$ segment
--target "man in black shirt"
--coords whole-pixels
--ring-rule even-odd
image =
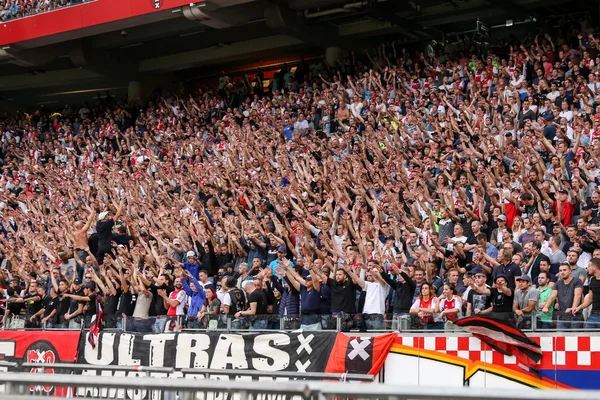
[[[496,318],[503,319],[507,319],[512,315],[513,299],[514,294],[508,284],[507,279],[504,275],[497,275],[494,279],[495,286],[490,291],[490,298],[491,306],[484,313]]]
[[[574,308],[572,312],[574,316],[580,311],[592,305],[592,310],[585,324],[585,329],[595,329],[600,328],[600,258],[592,258],[589,262],[587,268],[587,273],[589,277],[589,291],[582,304]]]
[[[329,278],[327,281],[327,285],[331,292],[331,311],[333,316],[338,316],[342,319],[341,324],[342,331],[348,331],[356,325],[360,325],[358,319],[355,324],[356,309],[355,304],[357,287],[349,277],[346,270],[352,268],[351,264],[346,263],[343,268],[336,270],[334,279]]]
[[[66,293],[68,293],[68,282],[65,280],[60,280],[58,283],[58,293],[56,311],[56,317],[53,323],[55,328],[68,328],[69,321],[65,319],[65,314],[69,313],[69,309],[71,304],[71,299],[63,296]],[[52,288],[56,291],[56,287]]]
[[[163,298],[158,295],[158,290],[165,290],[168,297],[174,289],[173,286],[169,280],[169,275],[159,272],[159,276],[154,279],[154,283],[149,287],[152,294],[153,301],[148,312],[150,317],[156,317],[152,329],[153,333],[163,333],[167,319],[166,317],[168,311],[164,306]]]
[[[84,295],[81,279],[75,278],[73,282],[71,293],[67,292],[63,294],[63,298],[69,300],[69,308],[68,313],[64,315],[64,319],[67,321],[69,329],[77,329],[81,328],[81,324],[84,304],[72,297],[72,295],[79,297]]]
[[[27,293],[23,298],[23,302],[25,303],[26,313],[26,319],[25,328],[40,328],[40,323],[37,314],[42,308],[42,297],[37,290],[44,285],[39,285],[37,281],[32,281],[30,284],[29,289]]]
[[[88,282],[84,287],[83,292],[83,296],[66,293],[64,296],[72,299],[78,302],[83,303],[83,313],[84,317],[85,327],[89,327],[93,316],[96,315],[97,309],[97,296],[95,292],[96,286],[94,282]]]
[[[57,316],[57,311],[59,303],[58,295],[55,289],[51,287],[50,294],[43,299],[42,317],[41,320],[42,326],[45,326],[49,328],[52,328],[56,326]]]
[[[267,299],[265,293],[261,290],[257,289],[254,281],[246,281],[244,284],[244,289],[247,294],[249,306],[247,310],[238,311],[235,315],[235,318],[239,318],[243,316],[255,316],[250,330],[263,330],[267,328],[268,323],[268,319],[265,317],[267,313]]]
[[[98,217],[98,221],[96,226],[98,245],[96,257],[99,265],[103,263],[105,254],[112,253],[112,248],[111,244],[112,240],[112,229],[115,224],[115,220],[118,220],[123,210],[124,202],[125,201],[121,200],[117,212],[114,217],[114,219],[109,217],[109,211],[101,212]]]

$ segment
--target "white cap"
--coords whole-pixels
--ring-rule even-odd
[[[101,212],[98,216],[98,221],[101,221],[110,213],[107,211],[103,212]]]
[[[189,251],[186,253],[186,257],[195,257],[196,255],[197,254],[193,251]]]

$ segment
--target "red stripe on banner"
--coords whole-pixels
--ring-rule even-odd
[[[324,372],[333,373],[346,373],[346,354],[348,346],[350,339],[350,337],[342,333],[337,333],[334,346],[330,354],[328,362]]]
[[[373,375],[377,375],[380,371],[383,366],[393,344],[399,332],[394,332],[387,334],[383,335],[374,337],[373,351],[372,360],[372,366],[369,374]]]
[[[160,0],[160,8],[156,8],[154,0],[97,0],[89,3],[58,9],[53,11],[0,24],[0,45],[5,45],[89,27],[170,9],[190,4],[190,0]],[[193,3],[200,3],[205,0],[200,0]]]

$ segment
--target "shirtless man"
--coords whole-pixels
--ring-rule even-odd
[[[75,250],[78,254],[80,259],[85,260],[87,256],[89,256],[88,236],[87,234],[90,227],[96,216],[95,210],[91,209],[90,212],[91,212],[86,223],[84,225],[83,221],[78,221],[74,223],[73,227],[74,229],[73,236],[75,243]]]

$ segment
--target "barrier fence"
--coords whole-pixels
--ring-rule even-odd
[[[225,381],[201,379],[155,379],[142,377],[137,379],[77,376],[53,374],[26,374],[4,373],[2,379],[4,386],[0,398],[13,400],[47,398],[43,396],[28,396],[31,385],[38,386],[67,388],[63,397],[92,397],[133,399],[138,400],[207,400],[211,399],[244,400],[323,400],[330,399],[401,400],[417,399],[438,400],[595,400],[600,399],[600,391],[514,390],[516,389],[491,390],[464,387],[460,388],[413,387],[395,385],[367,385],[352,383],[306,382],[272,382],[267,385],[260,382]]]
[[[333,331],[343,332],[356,331],[381,332],[415,332],[443,330],[454,331],[458,330],[451,321],[439,320],[434,313],[430,322],[423,322],[413,315],[390,315],[378,316],[358,314],[342,314],[338,315],[313,315],[309,325],[301,316],[287,316],[282,318],[272,315],[260,315],[250,319],[231,319],[224,315],[217,315],[206,321],[191,321],[182,316],[178,318],[174,327],[167,328],[167,317],[151,317],[142,319],[130,317],[105,316],[102,321],[103,329],[112,329],[125,332],[158,333],[169,331],[224,331],[231,332],[252,330],[269,331],[291,331],[299,329]],[[525,332],[582,331],[600,331],[600,323],[588,323],[582,318],[575,318],[571,315],[543,321],[538,314],[532,314],[516,319],[509,313],[505,315],[494,315],[511,321]],[[88,329],[91,321],[78,320],[70,321],[69,325],[31,324],[27,316],[19,315],[8,318],[3,325],[3,330],[21,330],[25,329],[46,330],[75,330]]]

